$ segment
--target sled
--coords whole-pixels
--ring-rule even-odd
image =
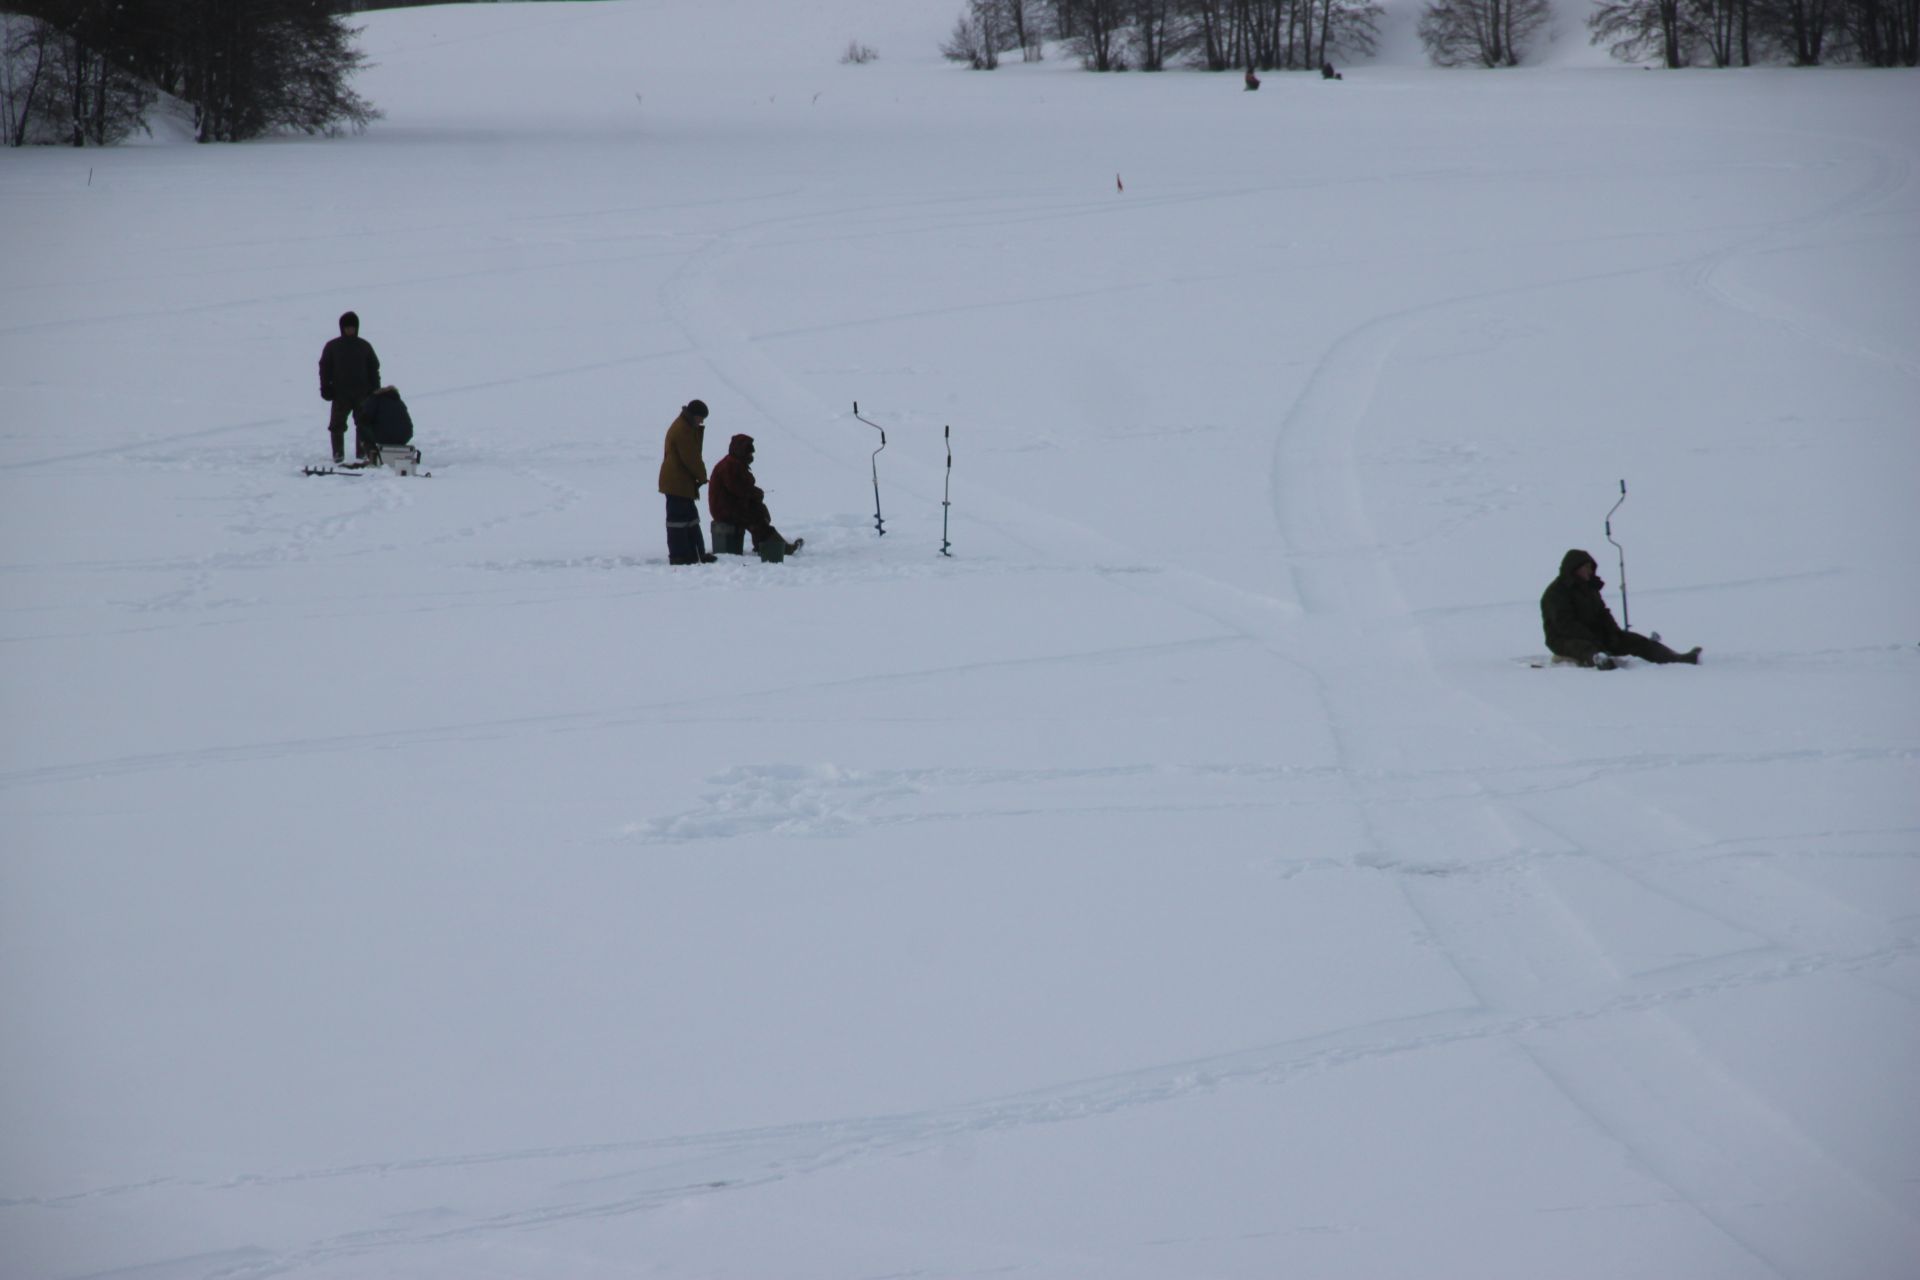
[[[373,461],[376,465],[383,464],[398,475],[431,475],[418,469],[422,460],[421,452],[409,444],[373,446]]]
[[[398,475],[431,477],[432,473],[420,469],[423,456],[419,450],[410,445],[373,446],[373,457],[364,460],[302,467],[301,475],[308,476],[343,475],[348,476],[362,475],[374,470],[384,468]]]

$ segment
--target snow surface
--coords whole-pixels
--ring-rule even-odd
[[[938,60],[952,0],[714,0],[441,8],[367,15],[364,90],[388,116],[363,138],[0,154],[0,516],[5,738],[0,757],[0,1272],[11,1277],[1054,1277],[1893,1278],[1920,1274],[1920,609],[1913,588],[1920,350],[1920,78],[1910,72],[1352,69],[1346,77],[1085,76],[1060,58],[977,76]],[[749,431],[780,527],[809,544],[792,563],[667,567],[655,476],[664,426],[689,396],[712,405],[707,457]],[[1631,622],[1708,651],[1702,668],[1539,669],[1538,595],[1571,545],[1618,569],[1600,527],[1622,479]],[[313,362],[349,306],[412,407],[432,477],[301,478],[326,448]],[[940,556],[946,425],[953,427],[951,560]],[[850,38],[882,59],[841,66]]]

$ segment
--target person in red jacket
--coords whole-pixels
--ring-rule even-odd
[[[713,467],[709,483],[708,498],[716,552],[743,554],[743,533],[751,534],[755,552],[765,561],[778,562],[801,548],[804,538],[789,542],[773,527],[762,489],[758,488],[751,470],[755,449],[753,437],[738,433],[731,438],[727,455]]]

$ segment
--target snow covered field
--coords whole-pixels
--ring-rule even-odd
[[[1858,71],[1442,73],[1388,63],[1317,77],[1082,75],[1061,58],[977,76],[937,59],[954,0],[635,0],[370,14],[363,90],[388,116],[363,138],[0,155],[0,1275],[14,1277],[1199,1277],[1897,1280],[1920,1268],[1920,515],[1920,75]],[[777,523],[809,545],[789,564],[669,568],[655,479],[664,427],[691,396],[709,402],[708,462],[747,431]],[[1702,667],[1539,671],[1538,596],[1570,546],[1619,575],[1600,525],[1622,481],[1631,622],[1707,652]],[[432,477],[301,478],[327,447],[314,360],[350,307],[412,408]],[[952,559],[940,557],[946,425],[952,424]]]

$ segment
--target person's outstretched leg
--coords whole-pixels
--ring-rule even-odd
[[[1701,650],[1698,646],[1686,653],[1679,653],[1659,641],[1628,631],[1623,633],[1619,648],[1625,653],[1658,664],[1682,663],[1697,664]]]

